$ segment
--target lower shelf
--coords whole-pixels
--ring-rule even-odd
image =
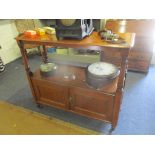
[[[85,80],[85,68],[76,67],[64,65],[59,65],[57,70],[55,74],[49,77],[42,77],[39,70],[37,70],[31,78],[34,80],[40,80],[40,82],[45,82],[50,84],[51,83],[55,83],[64,86],[77,87],[95,91],[100,92],[102,92],[106,94],[115,94],[117,89],[118,77],[115,79],[109,84],[103,87],[102,89],[98,90],[95,89],[88,86]],[[66,78],[67,75],[70,78]],[[74,79],[73,77],[74,75]]]
[[[50,77],[46,77],[46,78],[41,76],[39,71],[36,71],[32,77],[31,76],[32,85],[36,98],[36,102],[47,105],[65,110],[96,119],[108,122],[112,122],[114,109],[115,98],[118,80],[119,79],[116,79],[105,87],[100,90],[98,90],[91,88],[86,84],[85,79],[85,72],[84,68],[65,66],[59,66],[56,74]],[[72,73],[75,75],[75,79],[64,79],[64,75],[66,75],[66,73]]]
[[[101,116],[103,117],[95,117],[92,115],[87,114],[87,112],[83,113],[85,112],[81,112],[70,109],[66,109],[55,106],[52,104],[48,102],[42,101],[38,101],[38,103],[36,104],[44,105],[58,109],[69,112],[74,113],[78,115],[93,119],[98,120],[104,122],[111,123],[111,119],[112,120],[110,116],[110,119],[106,119],[108,118]]]
[[[38,103],[44,104],[58,108],[65,110],[71,111],[82,115],[101,120],[111,121],[112,119],[113,106],[114,100],[114,96],[112,95],[105,95],[104,93],[100,92],[94,92],[94,91],[81,88],[76,88],[72,87],[62,86],[58,84],[52,83],[50,85],[46,83],[43,83],[38,80],[33,80],[33,88],[34,88]]]

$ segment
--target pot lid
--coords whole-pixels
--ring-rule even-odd
[[[44,72],[47,72],[52,71],[57,69],[57,67],[55,63],[44,63],[46,64],[41,64],[40,66],[40,70]]]
[[[109,63],[103,62],[97,62],[95,63],[94,63],[88,66],[88,71],[92,74],[98,76],[107,76],[115,74],[117,70],[115,66],[115,65]]]

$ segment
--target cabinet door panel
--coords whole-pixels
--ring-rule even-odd
[[[132,69],[130,70],[139,71],[146,72],[148,70],[149,66],[149,62],[137,59],[138,60],[130,60],[128,63],[129,67],[130,66],[129,70]]]
[[[79,88],[73,88],[71,89],[70,90],[70,96],[71,100],[70,102],[71,106],[71,110],[85,115],[88,116],[99,119],[108,120],[106,121],[111,121],[112,115],[113,103],[114,97],[110,95],[106,95],[102,93],[95,91],[91,90],[87,90]]]
[[[54,106],[62,108],[68,108],[68,89],[67,87],[52,83],[44,82],[38,80],[34,80],[33,82],[36,94],[37,94],[37,98],[38,102],[47,103]]]
[[[132,62],[132,60],[134,60],[139,61],[137,60],[141,60],[146,61],[148,64],[150,60],[152,56],[152,53],[150,52],[146,52],[148,53],[141,51],[140,52],[138,51],[132,50],[130,53],[129,58],[128,56],[130,62],[130,58]],[[148,62],[147,62],[147,61],[148,61]]]

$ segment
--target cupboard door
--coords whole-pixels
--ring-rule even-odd
[[[78,113],[94,118],[102,120],[111,121],[112,117],[112,113],[114,97],[111,95],[103,94],[103,93],[92,90],[88,90],[79,88],[71,88],[70,91],[70,109],[75,112]]]
[[[35,92],[37,97],[37,101],[40,103],[48,103],[48,105],[53,105],[51,106],[59,107],[64,109],[68,109],[68,87],[63,86],[58,84],[48,82],[37,80],[33,80],[33,84],[35,89]]]

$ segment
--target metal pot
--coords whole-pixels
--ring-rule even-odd
[[[95,63],[94,63],[90,65],[86,68],[86,81],[88,85],[96,89],[100,89],[110,83],[118,76],[120,72],[118,68],[114,65],[109,63],[103,62],[97,62]]]
[[[57,65],[54,63],[44,63],[46,64],[41,64],[40,67],[40,73],[41,75],[46,77],[50,76],[54,74],[57,68]]]

